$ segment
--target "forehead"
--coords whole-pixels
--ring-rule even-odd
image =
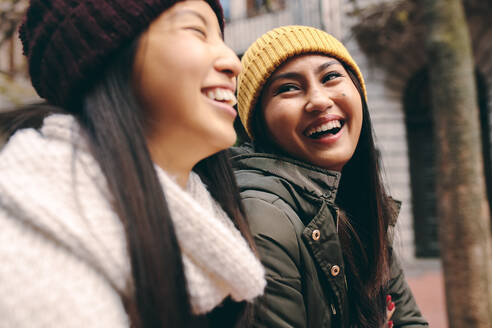
[[[271,76],[276,76],[276,75],[291,71],[301,71],[305,69],[316,69],[320,67],[329,63],[329,66],[339,66],[343,67],[340,61],[335,58],[326,55],[320,54],[305,54],[296,56],[289,59],[277,68]]]
[[[216,14],[211,7],[206,1],[196,0],[189,0],[185,1],[180,1],[176,3],[171,7],[160,15],[154,23],[154,25],[158,24],[175,23],[187,18],[191,17],[195,17],[205,21],[203,23],[219,23],[218,18]]]

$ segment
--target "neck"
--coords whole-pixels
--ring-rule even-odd
[[[193,168],[197,162],[192,160],[184,154],[182,149],[180,150],[174,145],[153,144],[152,142],[148,142],[148,145],[152,160],[156,164],[171,176],[175,178],[177,183],[184,189],[186,188],[189,176]]]

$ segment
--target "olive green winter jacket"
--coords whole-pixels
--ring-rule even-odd
[[[272,328],[281,327],[346,327],[349,316],[343,257],[337,231],[338,210],[334,203],[340,178],[340,173],[321,169],[292,159],[264,153],[255,153],[250,146],[231,148],[233,165],[251,230],[262,262],[266,269],[267,283],[265,295],[257,301],[255,326]],[[419,311],[396,257],[392,255],[391,279],[388,291],[396,305],[396,310],[392,318],[395,327],[427,327],[427,323]]]

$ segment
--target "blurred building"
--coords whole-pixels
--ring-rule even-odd
[[[335,36],[340,37],[342,32],[340,21],[342,12],[340,6],[342,0],[323,1],[313,0],[220,0],[224,7],[227,21],[225,33],[226,42],[240,55],[261,35],[271,29],[278,26],[285,25],[300,24],[309,25],[329,31]]]
[[[226,42],[241,56],[247,47],[263,33],[277,26],[291,24],[310,25],[327,31],[343,41],[360,67],[365,77],[368,91],[369,105],[378,148],[382,156],[386,182],[392,195],[403,202],[398,222],[396,247],[405,260],[411,260],[417,257],[437,257],[439,253],[435,199],[435,158],[427,65],[423,36],[425,32],[420,11],[414,1],[382,0],[222,0],[227,10]],[[475,57],[482,128],[483,150],[488,185],[491,181],[491,134],[489,113],[491,108],[492,86],[492,31],[490,27],[491,5],[484,1],[464,0],[471,32]]]
[[[28,0],[0,0],[0,110],[20,104],[32,102],[38,100],[31,86],[27,77],[27,68],[26,61],[22,54],[22,47],[19,40],[17,31],[19,22],[28,4]]]
[[[368,91],[369,105],[378,148],[381,153],[385,170],[385,179],[392,195],[403,202],[398,224],[396,246],[407,261],[416,257],[437,257],[439,253],[437,230],[434,181],[436,174],[434,159],[433,124],[430,112],[430,99],[427,72],[427,61],[422,37],[426,30],[421,24],[422,18],[415,1],[395,0],[221,0],[228,21],[225,32],[226,42],[240,55],[261,35],[272,28],[283,25],[296,24],[310,25],[327,31],[343,41],[364,73]],[[489,191],[492,180],[491,142],[492,76],[492,30],[490,24],[492,5],[490,1],[476,0],[464,0],[469,24],[476,64],[476,74],[482,131],[483,152],[485,160],[485,170]],[[26,65],[16,33],[13,38],[0,42],[0,110],[18,104],[38,100],[27,79]],[[26,0],[16,0],[19,8],[25,7]],[[0,0],[0,10],[6,10],[3,5],[11,2]],[[0,22],[0,27],[4,28],[5,20]]]

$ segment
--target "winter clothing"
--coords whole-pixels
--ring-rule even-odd
[[[263,264],[266,268],[267,284],[265,295],[258,300],[256,326],[272,328],[279,327],[347,327],[349,312],[344,261],[337,231],[338,217],[338,207],[334,204],[341,175],[337,172],[326,170],[289,158],[267,153],[256,153],[252,147],[243,147],[231,149],[234,169],[252,233]],[[392,318],[395,327],[423,327],[427,326],[405,281],[402,270],[393,252],[391,264],[391,278],[388,291],[396,305],[396,311]]]
[[[65,107],[71,101],[85,92],[101,74],[114,53],[133,40],[151,24],[161,13],[175,4],[178,0],[67,0],[52,0],[48,2],[40,0],[31,0],[24,22],[20,29],[20,37],[23,44],[24,54],[27,56],[32,83],[38,94],[53,104]],[[206,0],[216,14],[222,30],[224,23],[222,8],[218,0]]]
[[[59,114],[47,117],[41,130],[27,129],[18,131],[0,153],[0,270],[0,292],[5,296],[0,299],[0,327],[129,327],[128,319],[120,295],[132,295],[133,283],[124,227],[111,205],[111,197],[101,170],[89,151],[79,126],[72,116]],[[251,300],[262,293],[265,285],[264,270],[235,226],[209,193],[197,174],[192,173],[185,191],[165,172],[154,166],[164,190],[183,258],[185,276],[193,312],[199,314],[210,311],[228,296],[235,301]]]
[[[337,59],[348,66],[356,75],[362,87],[364,95],[366,95],[364,80],[359,68],[342,43],[326,32],[307,26],[284,26],[272,30],[264,34],[249,47],[242,58],[242,70],[238,77],[238,112],[244,127],[250,138],[254,139],[252,124],[252,119],[258,98],[264,85],[273,72],[288,59],[295,56],[312,53],[323,54]]]

